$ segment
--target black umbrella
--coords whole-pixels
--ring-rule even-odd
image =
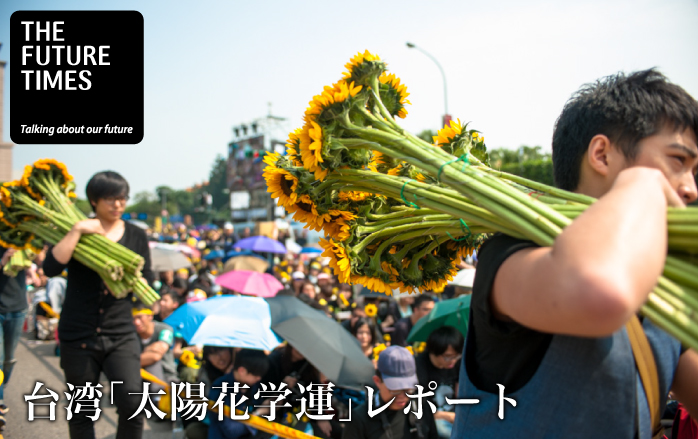
[[[357,340],[337,322],[328,317],[322,312],[312,308],[293,296],[279,296],[266,299],[269,304],[272,322],[271,328],[282,338],[286,340],[333,383],[337,386],[364,390],[363,385],[371,383],[374,372],[374,366],[362,351]]]

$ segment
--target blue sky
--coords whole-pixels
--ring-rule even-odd
[[[309,100],[325,86],[339,79],[345,63],[357,52],[367,49],[380,55],[408,87],[412,104],[403,126],[415,132],[438,128],[444,110],[442,78],[436,66],[423,54],[404,45],[409,40],[438,58],[447,75],[449,113],[483,132],[488,148],[540,145],[549,151],[554,121],[568,97],[581,85],[617,71],[631,71],[656,66],[672,80],[698,98],[698,59],[695,55],[698,38],[698,2],[691,0],[580,1],[576,2],[532,1],[430,1],[367,1],[339,2],[317,1],[209,1],[205,2],[163,1],[0,1],[0,60],[10,60],[10,15],[17,10],[90,10],[99,9],[140,10],[145,20],[145,137],[139,145],[15,145],[13,167],[18,170],[40,157],[53,157],[66,163],[75,177],[81,194],[88,178],[97,171],[113,168],[130,181],[133,194],[164,184],[180,189],[206,179],[216,154],[225,154],[234,126],[266,115],[271,101],[273,114],[289,119],[276,130],[280,136],[301,124],[301,116]],[[4,140],[9,141],[10,74],[5,71]]]

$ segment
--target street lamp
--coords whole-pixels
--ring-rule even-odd
[[[445,109],[443,119],[443,126],[449,123],[452,117],[448,114],[447,101],[447,86],[445,73],[442,67],[438,61],[429,53],[412,43],[408,42],[406,44],[408,48],[413,48],[418,50],[424,54],[432,60],[436,64],[440,71],[442,75],[444,87],[444,107]]]

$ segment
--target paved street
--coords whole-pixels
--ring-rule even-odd
[[[54,355],[55,342],[39,342],[32,340],[25,334],[20,340],[16,353],[17,362],[9,384],[5,390],[5,403],[10,409],[6,417],[7,424],[3,433],[5,439],[43,439],[68,438],[68,424],[66,418],[67,400],[63,392],[67,390],[59,363],[59,357]],[[56,407],[56,420],[36,419],[32,422],[28,422],[28,403],[24,401],[24,395],[31,395],[37,381],[44,383],[46,387],[59,394],[61,398]],[[115,437],[117,422],[116,408],[110,405],[109,383],[102,375],[103,396],[100,406],[103,410],[99,419],[95,424],[96,438],[101,439],[110,439]],[[171,422],[147,422],[143,438],[152,439],[179,439],[184,436],[180,433],[172,433]],[[48,407],[41,407],[36,412],[36,416],[48,416]],[[47,394],[46,390],[42,388],[39,394]]]

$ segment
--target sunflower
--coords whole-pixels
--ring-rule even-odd
[[[350,78],[354,72],[354,70],[362,66],[365,62],[380,61],[380,56],[372,54],[366,49],[364,53],[360,52],[350,59],[349,63],[345,64],[345,68],[347,68],[348,72],[344,72],[343,74],[345,78]]]
[[[370,303],[365,306],[364,310],[367,317],[375,317],[377,314],[378,309],[377,308],[375,304]]]
[[[58,182],[63,186],[74,179],[68,172],[67,168],[64,164],[54,159],[50,159],[40,159],[34,162],[33,167],[48,171],[58,171],[57,176],[54,172],[54,176],[58,177]]]
[[[295,166],[304,166],[299,156],[300,134],[303,129],[299,128],[290,133],[286,145],[286,152],[287,156]]]
[[[394,91],[395,95],[394,97],[388,95],[384,102],[388,106],[389,112],[398,114],[397,116],[404,119],[408,113],[404,106],[404,105],[412,103],[407,98],[409,94],[405,85],[400,83],[400,79],[393,74],[388,74],[384,72],[379,78],[380,83],[388,85]]]
[[[412,346],[406,346],[406,351],[407,349],[410,353],[410,354],[414,355],[414,351]]]
[[[278,153],[270,153],[265,156],[264,161],[267,165],[264,170],[263,175],[268,187],[267,192],[270,192],[272,198],[278,198],[277,206],[282,206],[287,209],[291,208],[297,201],[298,196],[296,192],[298,184],[298,179],[288,171],[277,166],[279,155]]]
[[[391,286],[380,278],[379,277],[375,277],[363,275],[353,275],[351,278],[352,283],[357,283],[362,285],[372,291],[382,293],[388,295],[392,294],[392,290]]]
[[[338,191],[338,200],[341,202],[345,202],[349,201],[360,202],[373,195],[373,194],[367,192],[355,191]]]
[[[306,223],[306,227],[319,232],[323,227],[324,223],[331,220],[330,214],[321,214],[318,212],[317,207],[310,197],[306,194],[305,194],[298,197],[297,203],[286,209],[291,213],[294,213],[293,219],[296,221]]]
[[[303,129],[299,134],[300,143],[299,146],[303,166],[309,171],[315,173],[315,178],[321,181],[324,179],[329,171],[320,167],[320,163],[324,162],[322,157],[323,139],[323,132],[321,126],[314,121],[310,120],[304,125]]]
[[[380,344],[379,344],[373,348],[373,354],[374,360],[377,360],[379,357],[380,353],[386,349],[387,348],[386,344],[382,343]]]
[[[338,241],[344,241],[350,237],[351,233],[351,226],[350,222],[355,220],[357,216],[350,212],[338,210],[329,210],[329,214],[331,217],[331,221],[325,223],[323,227],[325,232],[332,238]]]
[[[436,146],[442,146],[451,143],[456,136],[462,134],[462,126],[459,118],[457,121],[451,120],[449,124],[445,125],[443,128],[438,131],[437,136],[433,136],[433,141]]]
[[[34,167],[30,165],[25,165],[24,172],[20,180],[21,184],[27,191],[31,197],[37,200],[41,200],[42,197],[40,193],[34,191],[32,187],[35,180],[31,177],[34,170]]]
[[[333,241],[331,238],[327,240],[320,238],[319,245],[325,250],[322,254],[323,257],[329,257],[330,259],[329,266],[334,269],[334,274],[337,275],[340,283],[349,283],[351,272],[351,262],[348,257],[345,249],[341,243]]]

